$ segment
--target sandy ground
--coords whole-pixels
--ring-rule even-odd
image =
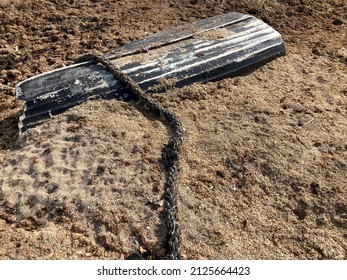
[[[81,54],[94,51],[104,53],[131,41],[177,25],[231,11],[250,13],[270,24],[282,34],[287,48],[287,55],[269,63],[249,75],[172,90],[152,98],[179,116],[186,128],[181,163],[183,168],[179,193],[179,206],[183,259],[347,259],[347,27],[347,4],[344,0],[312,1],[287,0],[283,1],[187,1],[151,0],[135,1],[12,1],[0,0],[0,259],[125,259],[133,250],[139,250],[145,258],[160,258],[166,253],[163,248],[166,231],[162,203],[165,172],[161,163],[162,150],[169,138],[167,128],[153,116],[135,105],[115,100],[89,102],[74,108],[44,124],[26,132],[19,140],[17,125],[23,104],[15,99],[15,84],[28,77],[69,64]]]

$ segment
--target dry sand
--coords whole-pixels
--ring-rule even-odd
[[[0,259],[125,259],[132,250],[139,250],[145,258],[159,258],[164,255],[163,244],[166,231],[162,205],[162,199],[165,176],[161,158],[163,149],[169,137],[167,128],[153,116],[135,105],[115,100],[89,102],[74,108],[27,132],[18,139],[17,124],[22,104],[15,100],[14,90],[15,84],[30,76],[71,63],[80,54],[93,51],[104,52],[143,36],[184,23],[230,11],[251,13],[269,23],[283,35],[288,55],[269,63],[249,75],[172,90],[152,98],[179,116],[185,127],[179,207],[183,257],[189,259],[347,259],[347,52],[346,1],[219,1],[125,1],[0,1]]]

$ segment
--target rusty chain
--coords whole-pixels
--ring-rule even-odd
[[[92,61],[93,63],[100,64],[106,68],[110,72],[126,87],[131,91],[138,100],[136,101],[144,108],[154,113],[162,121],[166,121],[172,129],[172,135],[163,152],[163,156],[167,171],[167,179],[165,184],[166,222],[168,232],[166,238],[167,245],[166,252],[166,259],[170,259],[175,260],[180,259],[180,248],[181,240],[178,219],[178,192],[180,168],[180,153],[184,135],[184,129],[182,124],[178,117],[166,109],[162,107],[149,98],[134,80],[132,79],[117,66],[114,64],[106,57],[93,54],[88,54],[79,58],[76,62]]]

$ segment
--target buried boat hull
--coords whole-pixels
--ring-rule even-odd
[[[228,76],[235,76],[254,69],[275,58],[285,54],[285,48],[281,35],[268,25],[253,16],[237,13],[229,13],[187,24],[134,42],[117,49],[106,57],[128,74],[146,93],[161,92],[173,87],[181,87],[198,82],[205,82],[222,78]],[[19,127],[21,132],[37,125],[62,112],[87,100],[98,98],[110,99],[115,98],[126,101],[134,99],[131,93],[102,66],[87,62],[83,62],[38,75],[19,83],[16,88],[17,98],[25,101],[24,112],[20,119]]]

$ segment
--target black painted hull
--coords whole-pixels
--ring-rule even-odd
[[[117,49],[108,57],[132,78],[147,93],[166,91],[162,84],[170,84],[177,88],[196,82],[205,82],[222,78],[226,76],[234,76],[246,71],[253,70],[263,64],[277,57],[285,54],[285,47],[280,34],[262,21],[251,16],[237,13],[229,13],[178,27],[132,43]],[[86,62],[65,67],[30,78],[17,85],[17,97],[25,101],[24,113],[20,119],[19,127],[22,132],[66,110],[87,100],[97,98],[116,98],[127,101],[132,99],[131,93],[126,90],[116,79],[101,66]]]

